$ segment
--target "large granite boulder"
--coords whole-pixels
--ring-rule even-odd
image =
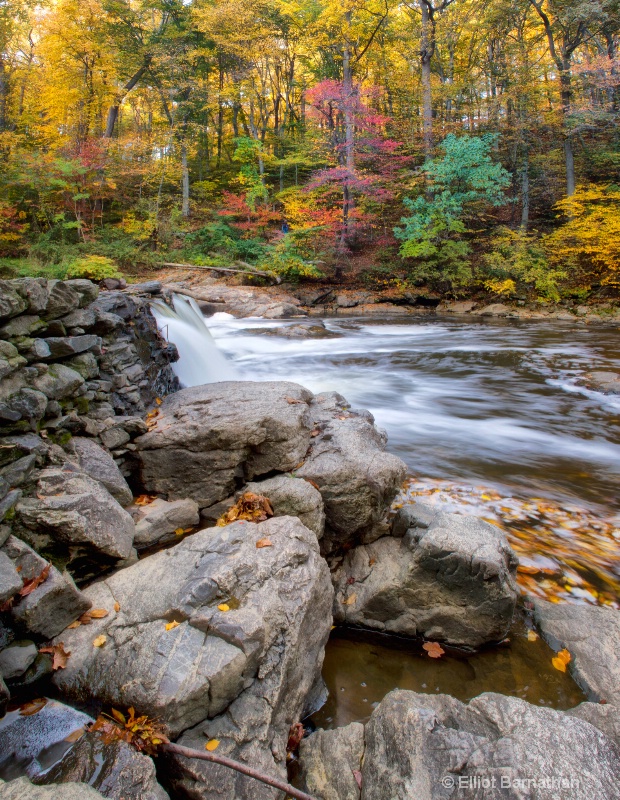
[[[334,616],[337,621],[401,635],[424,637],[470,647],[477,647],[486,642],[500,640],[506,635],[513,617],[517,596],[515,579],[517,560],[504,535],[498,528],[476,518],[442,513],[428,515],[426,509],[421,509],[415,518],[409,517],[407,524],[412,524],[402,538],[384,537],[373,543],[350,550],[334,576],[335,589]],[[394,530],[399,530],[398,519]]]
[[[296,519],[283,517],[256,524],[244,522],[198,532],[172,548],[157,553],[89,587],[84,593],[95,607],[109,611],[107,616],[62,634],[62,640],[71,654],[65,669],[55,672],[54,683],[68,696],[80,701],[90,698],[116,706],[133,706],[140,711],[162,720],[174,735],[222,712],[236,699],[254,689],[257,703],[269,703],[278,737],[301,708],[305,694],[319,673],[331,622],[332,591],[327,566],[318,553],[317,537]]]
[[[62,552],[67,563],[74,568],[82,559],[102,557],[107,562],[128,558],[132,551],[135,526],[131,517],[118,503],[101,482],[90,477],[72,462],[67,462],[61,467],[50,467],[41,471],[38,481],[36,497],[24,497],[17,505],[17,515],[21,526],[20,532],[35,548]]]
[[[364,749],[364,726],[360,723],[355,722],[345,727],[328,730],[319,730],[301,741],[299,749],[299,761],[303,780],[309,793],[318,800],[359,800],[360,796],[361,772]]]
[[[122,507],[129,505],[133,499],[132,493],[126,481],[109,452],[92,440],[86,437],[73,437],[71,444],[78,458],[81,469],[90,477],[100,482]]]
[[[293,516],[299,518],[305,526],[314,531],[320,540],[323,536],[325,524],[325,516],[322,497],[319,491],[309,482],[299,478],[294,478],[287,475],[281,475],[258,482],[253,482],[244,487],[243,492],[250,492],[267,497],[271,503],[275,516]]]
[[[566,604],[556,604],[541,600],[535,600],[535,618],[545,640],[556,650],[567,648],[571,655],[569,670],[576,681],[588,696],[620,706],[620,612],[616,609],[586,605]]]
[[[142,478],[147,490],[174,499],[192,497],[202,508],[219,502],[234,492],[239,481],[250,480],[275,470],[290,471],[303,461],[311,438],[312,422],[309,407],[313,394],[295,384],[283,382],[224,382],[185,389],[167,397],[162,404],[154,429],[136,440],[142,465]]]
[[[620,751],[615,743],[588,722],[552,709],[533,706],[520,699],[491,693],[482,694],[466,705],[446,695],[426,695],[397,690],[390,693],[375,710],[365,728],[365,748],[362,772],[362,800],[410,800],[442,800],[453,797],[477,800],[496,798],[550,800],[569,797],[573,800],[610,800],[620,797],[617,775],[620,768]]]

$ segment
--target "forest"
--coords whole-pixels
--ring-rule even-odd
[[[142,275],[167,262],[273,271],[289,281],[321,279],[400,289],[415,286],[457,297],[483,291],[499,298],[582,301],[617,297],[620,259],[619,0],[235,0],[0,0],[0,275],[100,278]]]

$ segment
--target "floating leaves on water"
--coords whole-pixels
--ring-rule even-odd
[[[273,544],[269,538],[262,538],[256,542],[256,548],[258,549],[267,547],[271,547],[274,545]]]
[[[357,598],[357,593],[353,592],[345,599],[343,599],[342,604],[345,605],[351,605],[355,603]]]
[[[210,739],[205,745],[205,749],[208,751],[212,752],[212,751],[216,750],[220,743],[220,739]]]
[[[176,621],[172,621],[168,623],[165,626],[166,631],[172,630],[180,625],[180,622]]]
[[[567,665],[571,662],[571,656],[570,652],[566,649],[562,649],[552,660],[552,664],[555,669],[562,672],[566,672]]]
[[[49,575],[51,567],[51,563],[48,563],[41,573],[33,578],[24,580],[23,585],[19,593],[21,597],[29,596],[37,587],[46,581]]]
[[[138,506],[145,506],[151,504],[158,497],[150,495],[144,494],[139,496],[134,499],[134,504]]]
[[[427,653],[429,657],[434,658],[439,658],[446,653],[445,651],[438,642],[425,642],[422,647]]]
[[[62,669],[66,667],[68,659],[72,652],[64,650],[64,643],[60,642],[59,644],[54,645],[38,649],[40,653],[47,653],[52,655],[52,669],[54,670]]]
[[[223,527],[233,522],[240,520],[245,520],[255,522],[262,522],[275,514],[268,498],[251,492],[245,492],[231,508],[219,518],[216,524],[219,527]]]
[[[222,603],[217,606],[217,608],[222,612],[227,612],[230,610],[230,606],[226,603]]]
[[[46,698],[37,698],[22,705],[19,710],[19,716],[31,716],[39,712],[48,702]]]
[[[93,640],[93,646],[98,648],[103,646],[107,640],[106,636],[102,634],[97,637]]]

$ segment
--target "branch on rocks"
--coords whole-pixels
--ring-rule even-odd
[[[204,752],[176,744],[172,743],[162,745],[161,750],[183,756],[187,758],[193,758],[219,764],[227,767],[287,793],[291,797],[301,800],[316,800],[313,797],[299,790],[285,782],[264,774],[255,769],[235,761],[224,756],[217,756],[210,752]]]
[[[195,270],[208,270],[222,272],[256,275],[262,277],[270,277],[274,279],[277,284],[281,284],[281,278],[274,273],[266,271],[260,271],[249,269],[241,269],[225,268],[217,266],[200,266],[183,263],[165,262],[161,262],[158,266],[173,268]],[[246,262],[240,262],[243,266]]]

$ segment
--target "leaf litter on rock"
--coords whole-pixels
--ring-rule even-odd
[[[221,516],[217,521],[216,526],[223,527],[236,521],[244,520],[254,522],[260,522],[274,516],[274,511],[268,498],[251,492],[245,492],[230,509]]]
[[[39,653],[46,653],[52,655],[52,670],[64,669],[66,667],[68,659],[72,652],[64,650],[64,643],[62,642],[57,644],[44,647],[39,649]]]

